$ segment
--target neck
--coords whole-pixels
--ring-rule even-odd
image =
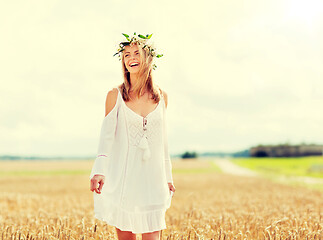
[[[136,73],[130,73],[130,78],[131,86],[134,86],[136,83],[138,79],[138,74]]]
[[[138,80],[138,74],[136,73],[130,73],[130,80],[131,86],[130,91],[131,91],[133,95],[132,94],[132,98],[137,99],[137,93],[133,92],[134,91],[133,86],[135,86]]]

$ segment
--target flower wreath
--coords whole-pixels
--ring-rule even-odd
[[[121,52],[125,50],[125,46],[129,46],[128,45],[132,46],[133,44],[137,44],[143,48],[144,49],[148,49],[148,54],[152,56],[152,57],[156,57],[159,58],[163,56],[163,54],[157,54],[155,49],[152,43],[148,43],[150,42],[148,40],[151,38],[152,34],[148,35],[148,33],[146,36],[139,34],[137,36],[135,31],[131,39],[128,34],[122,33],[122,34],[127,40],[128,41],[119,43],[118,48],[118,52],[113,55],[114,56],[118,55],[119,56],[119,60],[121,60]],[[153,66],[154,71],[157,67],[154,63]]]

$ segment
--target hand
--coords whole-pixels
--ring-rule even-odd
[[[173,192],[174,193],[176,189],[175,188],[173,184],[172,183],[168,183],[169,190]]]
[[[94,191],[99,194],[101,194],[101,191],[105,180],[105,176],[103,175],[94,175],[91,180],[90,189],[93,192]]]

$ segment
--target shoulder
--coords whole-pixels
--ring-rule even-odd
[[[109,90],[107,94],[107,99],[109,97],[111,99],[115,99],[116,101],[118,93],[118,89],[116,88],[111,88],[113,89]]]
[[[162,90],[160,86],[156,85],[164,99],[166,108],[167,108],[168,102],[168,97],[167,93],[163,90]]]
[[[116,104],[118,95],[118,89],[116,88],[112,88],[114,89],[109,90],[106,97],[105,108],[105,116],[107,116],[109,114]]]
[[[166,108],[167,108],[168,102],[168,96],[166,92],[167,91],[165,91],[161,89],[160,89],[162,93],[165,103]]]
[[[165,102],[166,108],[168,104],[168,97],[167,93],[163,90],[163,92],[162,90]]]

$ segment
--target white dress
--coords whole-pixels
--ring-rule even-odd
[[[97,156],[91,172],[90,179],[96,174],[101,174],[105,176],[105,181],[100,195],[94,192],[94,212],[96,218],[103,221],[124,231],[130,231],[134,233],[146,233],[166,229],[165,214],[166,210],[170,207],[173,194],[168,187],[168,182],[173,183],[172,174],[172,167],[168,150],[166,116],[166,109],[163,95],[156,108],[145,117],[143,117],[132,110],[126,105],[118,87],[118,97],[115,105],[108,115],[103,119]]]

